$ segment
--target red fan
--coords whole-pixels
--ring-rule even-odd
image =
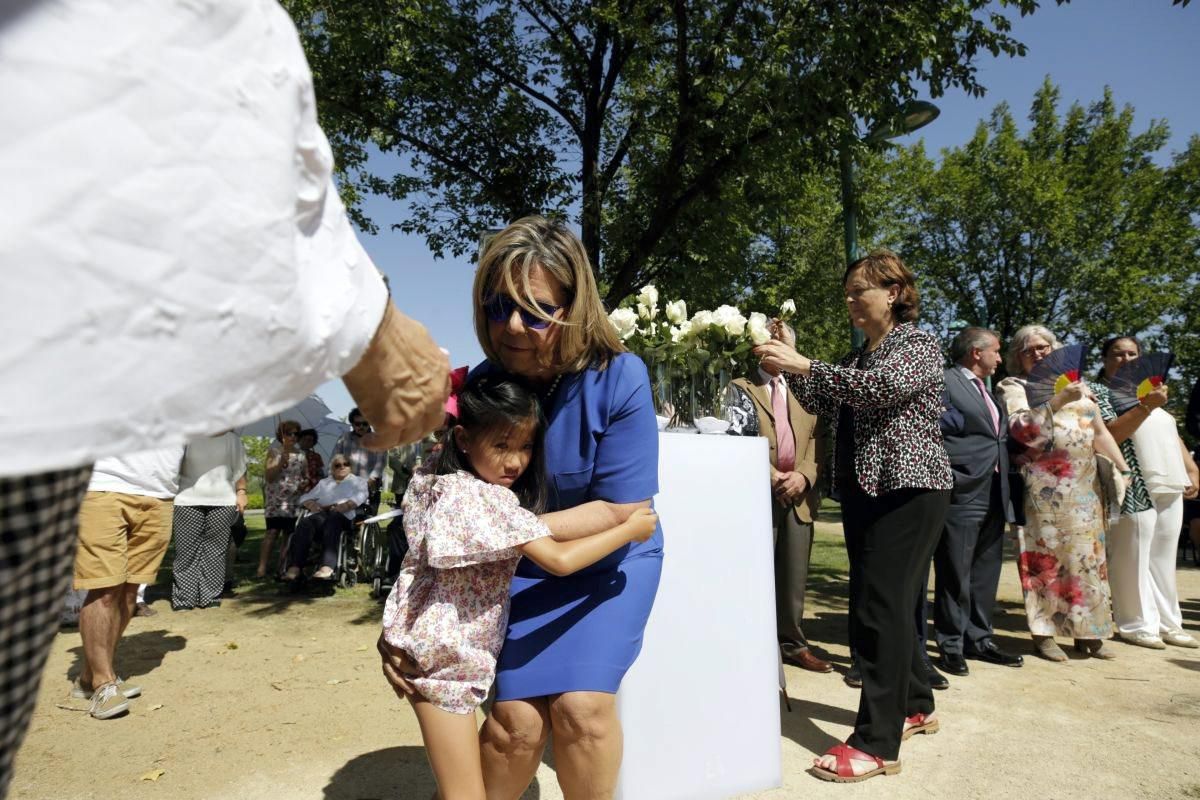
[[[1051,352],[1029,372],[1026,392],[1030,407],[1035,408],[1048,402],[1058,392],[1068,385],[1082,378],[1086,348],[1080,344],[1065,346]]]
[[[1173,364],[1174,356],[1169,352],[1145,353],[1137,358],[1122,365],[1107,384],[1111,392],[1113,407],[1117,414],[1122,414],[1137,405],[1150,392],[1165,383],[1169,370]]]

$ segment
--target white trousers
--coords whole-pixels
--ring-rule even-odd
[[[1152,496],[1153,509],[1122,516],[1109,530],[1106,546],[1114,619],[1119,633],[1128,634],[1143,632],[1157,636],[1166,631],[1182,629],[1182,618],[1176,585],[1176,559],[1183,514],[1182,493]]]

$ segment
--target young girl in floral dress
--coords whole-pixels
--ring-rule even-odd
[[[607,531],[569,541],[556,541],[535,514],[543,509],[547,493],[542,451],[544,419],[536,394],[516,378],[486,374],[468,383],[458,395],[457,424],[445,431],[441,452],[412,478],[402,503],[409,549],[383,615],[384,640],[404,652],[411,693],[408,697],[418,718],[429,759],[442,797],[484,798],[475,710],[487,696],[507,627],[510,583],[522,555],[554,575],[567,575],[592,564],[630,542],[647,540],[655,531],[657,516],[648,509],[639,509],[624,523]]]

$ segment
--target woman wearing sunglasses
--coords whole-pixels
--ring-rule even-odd
[[[502,369],[525,377],[538,388],[548,422],[544,445],[551,499],[544,520],[556,537],[578,537],[600,532],[624,521],[636,508],[649,506],[658,489],[658,435],[645,364],[623,348],[608,320],[582,242],[563,225],[537,216],[516,221],[488,242],[474,281],[475,328],[488,362],[478,370]],[[589,568],[565,577],[552,577],[526,559],[521,562],[512,584],[509,632],[497,665],[496,702],[480,733],[484,774],[489,796],[519,797],[534,776],[551,731],[558,779],[567,797],[611,797],[622,757],[622,734],[614,696],[626,671],[637,657],[662,570],[662,529],[647,542],[627,545]],[[399,664],[381,643],[385,672],[394,680]]]

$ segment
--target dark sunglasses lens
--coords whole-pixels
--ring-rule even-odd
[[[514,305],[508,298],[498,295],[494,295],[484,303],[484,308],[485,312],[490,321],[497,322],[505,322],[511,315]]]

